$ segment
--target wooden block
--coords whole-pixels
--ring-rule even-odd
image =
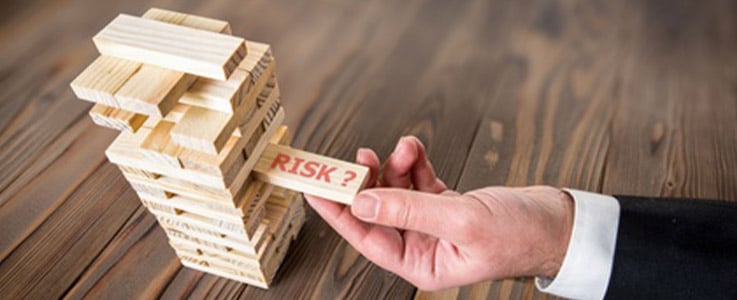
[[[140,169],[130,167],[122,165],[118,165],[119,169],[124,173],[128,173],[152,179],[157,179],[161,176],[160,175],[155,173]]]
[[[191,237],[206,241],[223,245],[251,255],[256,255],[260,245],[253,244],[242,236],[234,235],[230,233],[212,229],[205,228],[172,217],[168,214],[156,214],[155,216],[162,227],[166,231],[176,231],[182,233],[179,237],[183,239]]]
[[[276,199],[271,196],[267,202],[269,214],[263,223],[273,228],[268,235],[263,237],[264,241],[258,249],[256,255],[222,247],[208,242],[197,242],[185,235],[179,234],[176,240],[170,241],[181,259],[183,264],[217,275],[238,274],[231,277],[236,280],[255,280],[262,283],[267,287],[275,275],[276,271],[286,255],[291,242],[296,236],[304,221],[304,212],[299,194],[289,193],[291,199]],[[180,236],[187,240],[178,240]],[[282,206],[288,203],[288,207]]]
[[[169,23],[176,24],[196,29],[227,34],[232,34],[230,24],[225,21],[182,13],[158,8],[151,8],[142,15],[143,18],[156,20]]]
[[[179,99],[195,80],[196,76],[151,65],[143,65],[114,95],[122,107],[131,111],[162,118],[176,105]],[[153,8],[144,14],[143,18],[214,32],[230,34],[230,28],[229,23],[222,21]]]
[[[238,190],[248,177],[255,166],[258,162],[260,157],[266,148],[269,144],[269,140],[262,138],[258,145],[255,148],[253,152],[253,156],[249,158],[244,166],[239,170],[237,174],[233,180],[232,184],[229,188],[230,191]],[[284,119],[284,110],[280,109],[279,113],[275,116],[274,120],[267,130],[264,134],[264,136],[272,136],[278,127],[279,128]]]
[[[233,201],[235,195],[228,188],[215,188],[163,175],[157,179],[154,180],[136,175],[123,173],[129,182],[149,186],[153,188],[164,190],[175,194],[182,195],[195,200],[206,201],[213,201],[226,204]]]
[[[190,182],[196,182],[207,187],[218,188],[222,189],[227,188],[228,184],[224,182],[223,177],[195,171],[172,167],[166,164],[161,164],[158,160],[152,159],[149,155],[145,155],[140,147],[140,145],[145,137],[145,131],[150,129],[143,127],[139,129],[139,133],[133,134],[126,132],[121,133],[106,150],[106,155],[109,161],[116,164],[120,167],[125,167],[143,170],[163,176],[167,176]],[[133,174],[147,179],[149,177],[138,174]]]
[[[364,187],[368,174],[367,167],[338,160],[275,144],[270,144],[263,153],[254,169],[257,178],[263,181],[290,189],[299,191],[350,205],[358,192]]]
[[[235,264],[243,266],[248,265],[254,267],[258,267],[258,261],[259,251],[264,251],[261,249],[255,249],[251,246],[235,245],[239,247],[231,247],[232,242],[222,238],[217,241],[202,239],[174,229],[165,228],[169,240],[169,244],[176,250],[178,255],[185,253],[195,256],[200,253],[206,252],[211,256],[215,255],[220,256],[222,260],[226,259]],[[241,247],[248,247],[249,251],[243,251]]]
[[[202,238],[199,233],[192,233],[185,231],[181,231],[177,229],[165,227],[162,223],[162,227],[170,238],[173,237],[180,240],[191,240],[195,243],[202,241],[209,243],[216,244],[222,247],[226,247],[240,251],[248,254],[255,255],[257,254],[255,246],[249,244],[243,238],[239,239],[226,235],[214,236],[216,237],[208,236]]]
[[[261,106],[256,110],[244,127],[239,128],[240,134],[233,134],[218,155],[214,155],[197,151],[191,150],[185,148],[181,153],[179,157],[185,169],[190,169],[205,172],[210,174],[224,176],[228,172],[236,159],[245,159],[246,158],[242,153],[247,144],[253,141],[257,144],[261,137],[257,132],[259,124],[265,121],[268,110],[268,107]],[[269,95],[267,101],[262,103],[269,104],[275,103],[278,96],[278,90],[273,90]],[[273,118],[268,121],[271,122]]]
[[[174,197],[174,194],[158,188],[146,185],[138,184],[134,182],[129,182],[131,186],[134,190],[138,194],[140,198],[157,198],[166,199]]]
[[[257,81],[273,59],[268,52],[259,56],[258,53],[249,53],[240,65],[226,81],[215,80],[206,78],[200,78],[191,86],[187,92],[183,94],[180,100],[183,103],[233,114],[236,109],[246,97],[246,94],[253,88],[252,86]],[[248,65],[251,61],[262,62],[249,69]]]
[[[274,63],[272,59],[266,72],[260,76],[252,87],[245,96],[245,100],[236,108],[236,112],[231,114],[199,107],[190,107],[171,132],[173,140],[178,144],[183,147],[197,151],[213,154],[218,154],[238,125],[242,123],[257,106],[256,101],[261,92],[264,88],[272,75],[274,68]]]
[[[243,219],[243,214],[240,209],[229,206],[218,202],[194,200],[181,195],[176,195],[169,199],[164,199],[160,197],[147,197],[146,200],[163,205],[167,205],[183,211],[194,211],[210,217],[226,219],[232,221],[237,222]]]
[[[173,214],[175,215],[180,213],[180,211],[174,207],[164,204],[160,202],[150,201],[143,197],[141,197],[140,200],[143,205],[154,215],[163,214]]]
[[[115,108],[120,108],[121,105],[116,98],[115,94],[120,90],[133,75],[140,71],[142,64],[138,62],[103,55],[99,57],[82,72],[71,84],[72,89],[78,98],[98,103]],[[169,12],[162,10],[152,9],[146,14],[145,18],[154,19],[159,19],[163,21],[216,32],[230,33],[230,27],[226,22],[212,19],[190,16],[180,17],[182,16],[173,17]],[[258,46],[254,49],[259,50]],[[144,76],[148,78],[153,76]]]
[[[183,266],[200,271],[213,274],[222,277],[241,282],[252,286],[257,287],[264,289],[269,289],[269,284],[262,279],[251,275],[247,276],[243,276],[239,275],[239,271],[235,270],[224,270],[217,268],[212,268],[207,265],[201,265],[200,262],[189,260],[182,259],[181,263]]]
[[[211,199],[229,201],[236,195],[246,182],[251,171],[258,160],[258,158],[268,144],[268,139],[262,139],[255,149],[253,158],[248,160],[235,171],[236,175],[232,176],[232,180],[226,182],[223,176],[209,174],[195,170],[175,168],[159,162],[144,154],[140,147],[143,140],[147,135],[146,130],[150,130],[143,126],[136,135],[125,132],[120,134],[106,150],[106,155],[109,161],[121,166],[145,170],[166,178],[156,178],[161,181],[143,182],[152,179],[131,173],[129,178],[165,189],[173,188],[172,192],[188,195],[194,199]],[[281,110],[263,136],[272,136],[284,120],[284,114]]]
[[[166,207],[170,207],[179,211],[175,216],[169,216],[175,219],[179,219],[189,224],[198,226],[219,232],[231,234],[246,240],[252,240],[265,214],[265,206],[266,200],[270,195],[273,186],[262,182],[254,181],[247,188],[244,194],[237,199],[231,200],[236,203],[237,209],[231,210],[230,214],[226,214],[203,207],[206,202],[201,200],[191,200],[178,196],[169,199],[155,198],[145,198],[152,203],[160,204]]]
[[[92,118],[93,122],[101,126],[122,131],[135,132],[142,126],[147,119],[147,116],[116,108],[97,103],[90,109],[89,114]]]
[[[143,64],[137,72],[131,76],[125,84],[115,93],[115,97],[120,106],[124,109],[138,113],[159,118],[163,118],[177,103],[179,99],[195,80],[195,76],[151,65]]]
[[[265,262],[262,267],[268,283],[275,277],[276,272],[286,256],[287,252],[292,241],[294,240],[302,226],[304,221],[303,219],[294,219],[289,225],[282,239],[274,249],[269,258]]]
[[[178,157],[181,150],[174,143],[170,141],[170,133],[174,125],[174,123],[162,120],[149,132],[140,144],[141,152],[152,160],[156,161],[174,168],[182,168],[183,166]]]
[[[96,59],[81,73],[70,83],[71,87],[76,96],[81,99],[98,103],[115,108],[121,108],[114,95],[127,80],[140,68],[141,64],[128,60],[103,55]]]
[[[200,265],[205,265],[210,268],[232,273],[257,280],[268,284],[270,281],[262,269],[261,265],[255,260],[245,261],[235,260],[215,252],[205,249],[190,246],[189,248],[177,249],[177,254],[183,261],[196,262]]]
[[[268,45],[250,41],[246,41],[247,54],[238,67],[227,81],[221,81],[204,78],[199,78],[187,92],[180,98],[179,102],[187,104],[229,113],[234,113],[235,109],[243,99],[243,95],[251,89],[255,83],[265,72],[273,58]]]
[[[235,123],[231,122],[232,115],[221,112],[198,107],[191,107],[184,115],[181,120],[177,123],[171,132],[172,139],[179,145],[186,148],[211,154],[217,154],[223,147],[235,128]]]
[[[160,149],[171,149],[166,153],[160,152],[161,155],[170,155],[169,159],[180,161],[184,168],[205,172],[218,176],[223,176],[224,182],[231,182],[236,172],[234,170],[245,163],[245,158],[241,152],[249,137],[252,142],[255,136],[252,129],[256,128],[258,123],[268,121],[263,119],[266,114],[266,108],[261,107],[251,117],[246,127],[242,130],[238,128],[226,143],[224,147],[219,154],[215,155],[192,150],[181,147],[170,141],[168,132],[164,135],[158,135],[148,138],[157,138],[161,140],[157,143],[167,143],[166,147]],[[261,103],[266,104],[275,103],[275,97],[278,97],[278,89],[267,94],[268,100]],[[170,113],[165,120],[157,122],[167,122],[174,113]],[[246,133],[246,137],[241,137],[241,132]],[[182,106],[185,104],[179,104],[177,108]],[[143,125],[147,127],[151,125]]]
[[[260,249],[256,250],[256,255],[252,254],[246,253],[234,248],[229,250],[225,249],[221,250],[219,246],[211,247],[212,243],[208,244],[209,245],[195,243],[192,238],[187,239],[182,239],[170,240],[170,244],[178,251],[183,250],[186,252],[202,252],[202,253],[212,257],[220,257],[221,260],[226,260],[233,264],[236,264],[242,266],[252,266],[257,267],[259,266],[260,258],[263,257],[264,253],[268,251],[268,244],[262,245]]]
[[[210,218],[210,217],[201,215],[195,212],[191,212],[183,211],[178,217],[190,224],[193,224],[218,230],[218,231],[241,237],[249,240],[253,233],[248,234],[248,228],[243,225],[243,219],[237,222],[216,218]]]
[[[284,145],[288,145],[290,144],[292,140],[292,136],[286,125],[281,125],[275,132],[270,139],[270,143]]]
[[[117,17],[92,39],[98,50],[104,55],[112,56],[204,77],[215,79],[226,80],[246,54],[244,39],[222,34],[209,32],[163,22],[122,14]]]

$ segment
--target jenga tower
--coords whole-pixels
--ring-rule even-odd
[[[78,97],[95,103],[89,113],[96,124],[122,131],[106,151],[107,158],[118,166],[149,211],[156,216],[183,265],[267,289],[290,244],[305,221],[302,194],[263,182],[271,176],[250,176],[257,164],[268,170],[269,162],[258,163],[263,152],[278,157],[279,149],[290,151],[277,145],[289,143],[289,134],[282,124],[285,114],[280,105],[279,87],[275,75],[275,62],[269,45],[248,41],[232,36],[228,22],[152,8],[141,17],[119,15],[93,38],[101,55],[70,84]]]

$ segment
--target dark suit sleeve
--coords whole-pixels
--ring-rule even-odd
[[[711,200],[638,198],[634,197],[615,196],[620,203],[621,211],[612,271],[605,299],[737,299],[737,203]]]

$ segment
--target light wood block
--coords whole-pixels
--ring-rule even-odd
[[[115,96],[122,107],[131,111],[162,118],[173,108],[184,93],[196,81],[196,76],[151,65],[142,65],[140,69],[116,92]],[[143,18],[214,32],[230,34],[230,25],[224,21],[194,16],[160,9],[152,8],[144,14]]]
[[[143,64],[136,73],[131,76],[128,80],[115,94],[116,99],[122,108],[138,113],[159,118],[163,118],[176,105],[178,100],[191,85],[195,81],[196,77],[188,74],[151,65]]]
[[[184,115],[181,120],[177,123],[171,132],[173,140],[179,145],[186,148],[211,154],[217,154],[223,147],[235,128],[235,123],[231,121],[231,114],[221,112],[199,107],[191,107]]]
[[[138,184],[134,182],[130,182],[131,186],[138,195],[142,198],[157,198],[166,199],[171,198],[175,196],[174,194],[155,187],[153,187],[146,185]]]
[[[256,79],[256,83],[248,91],[244,98],[243,102],[236,108],[236,112],[231,114],[199,107],[190,107],[173,129],[171,133],[174,141],[181,146],[193,150],[213,154],[219,153],[237,126],[243,122],[257,107],[256,102],[258,97],[270,79],[274,69],[274,61],[272,60],[264,73]]]
[[[365,185],[368,174],[367,167],[330,158],[280,145],[270,144],[263,153],[254,169],[257,179],[287,188],[322,197],[331,200],[351,205],[354,197]]]
[[[222,203],[232,203],[234,199],[241,189],[246,183],[253,168],[259,160],[260,155],[266,148],[269,143],[269,139],[262,139],[254,151],[254,156],[250,159],[239,169],[234,177],[233,181],[227,188],[215,188],[207,186],[200,182],[183,180],[178,177],[173,177],[159,171],[153,171],[162,175],[162,176],[154,180],[133,174],[122,173],[128,181],[150,186],[159,189],[198,200],[207,201],[218,201]],[[277,115],[264,136],[271,136],[282,123],[284,116],[283,109]],[[118,153],[113,153],[109,147],[106,153],[109,159],[128,163],[125,156]],[[164,170],[159,165],[156,170]],[[151,169],[144,166],[141,168]],[[181,170],[191,172],[191,170]],[[178,173],[175,170],[173,174]]]
[[[222,277],[241,282],[246,284],[264,289],[269,289],[269,284],[262,279],[251,275],[246,276],[240,275],[240,271],[234,270],[225,270],[216,268],[212,268],[207,265],[201,265],[202,262],[189,260],[191,259],[182,258],[181,262],[183,266],[200,271],[213,274]]]
[[[304,210],[301,195],[287,192],[288,198],[270,196],[267,201],[267,215],[261,228],[269,227],[268,236],[262,236],[263,241],[254,253],[250,251],[244,252],[232,247],[223,247],[222,243],[203,240],[175,230],[167,229],[167,233],[170,238],[170,243],[175,250],[185,266],[208,272],[250,284],[254,281],[259,282],[266,289],[276,273],[276,271],[286,255],[291,241],[295,239],[304,221]]]
[[[152,160],[174,168],[182,168],[183,166],[178,157],[181,151],[179,147],[172,142],[171,143],[170,133],[175,124],[168,121],[162,120],[152,129],[150,131],[143,140],[140,145],[141,152]],[[146,130],[141,132],[144,134]]]
[[[222,34],[209,32],[163,22],[121,14],[98,33],[93,39],[98,51],[104,55],[112,56],[214,79],[226,80],[246,54],[244,39]]]
[[[159,215],[164,215],[174,210],[180,211],[175,215],[167,215],[171,218],[196,226],[210,230],[233,235],[249,241],[253,239],[262,221],[265,214],[265,207],[266,199],[270,196],[273,186],[262,182],[255,181],[249,185],[245,193],[240,199],[234,201],[238,207],[237,209],[232,209],[229,214],[209,209],[203,209],[203,204],[208,202],[187,199],[180,196],[175,196],[170,199],[147,197],[146,200],[152,203],[168,208],[167,210],[159,211]],[[186,203],[186,207],[181,205]]]
[[[177,12],[158,8],[151,8],[142,15],[143,18],[156,20],[169,23],[176,24],[196,29],[214,32],[218,32],[229,35],[232,34],[231,28],[228,22],[220,20]]]
[[[235,109],[243,99],[243,95],[251,89],[257,79],[262,76],[269,64],[273,58],[270,49],[268,45],[250,41],[246,41],[247,54],[238,67],[227,81],[221,81],[204,78],[199,78],[187,92],[183,94],[179,101],[183,103],[228,113],[234,113]]]
[[[267,120],[267,114],[270,108],[266,106],[276,104],[279,94],[277,89],[273,89],[265,102],[256,111],[245,124],[247,124],[239,129],[240,134],[233,134],[218,155],[214,155],[197,151],[191,150],[185,148],[179,156],[184,168],[200,171],[215,175],[225,175],[232,165],[236,158],[247,158],[242,154],[247,143],[251,141],[260,142],[260,137],[256,132],[261,124],[268,121],[270,123],[273,118]]]
[[[161,184],[168,186],[181,184],[185,186],[175,187],[179,192],[191,193],[197,199],[207,199],[212,196],[216,199],[231,199],[244,184],[260,155],[269,143],[268,139],[262,139],[254,150],[253,158],[248,160],[240,168],[235,169],[236,175],[228,175],[229,181],[225,181],[225,176],[206,173],[196,170],[175,168],[166,164],[162,164],[157,160],[145,155],[140,148],[141,143],[147,135],[145,125],[136,135],[125,132],[120,134],[106,150],[106,155],[109,161],[118,165],[142,170],[168,177]],[[276,117],[263,136],[272,136],[283,122],[284,114],[282,110]],[[138,174],[132,174],[135,180],[152,179]]]
[[[226,188],[227,184],[223,181],[223,177],[200,172],[172,167],[166,164],[162,164],[157,160],[153,159],[149,156],[145,155],[139,147],[145,135],[131,134],[127,132],[122,132],[105,151],[106,155],[109,161],[121,167],[143,170],[163,176],[168,176],[191,182],[196,182],[202,185],[214,188]],[[149,177],[138,174],[133,174],[147,179]],[[147,130],[147,128],[143,127],[139,131]]]
[[[80,99],[102,104],[114,108],[121,108],[114,95],[133,74],[140,68],[141,64],[133,61],[103,55],[94,60],[90,65],[71,82],[71,87],[76,96]]]
[[[116,95],[119,91],[133,75],[139,73],[142,64],[137,62],[104,55],[99,57],[82,72],[71,84],[71,86],[76,96],[81,99],[98,103],[115,108],[120,108],[124,105],[127,109],[130,104],[126,103],[119,103]],[[163,21],[215,32],[219,32],[230,33],[230,27],[226,22],[207,18],[188,16],[172,15],[173,12],[169,12],[164,10],[152,9],[144,16],[146,18]],[[155,78],[155,76],[142,76],[148,78]],[[254,49],[260,50],[258,44]],[[162,78],[156,81],[162,83]],[[160,91],[160,87],[154,90]]]
[[[116,108],[97,103],[90,109],[89,114],[94,123],[101,126],[121,131],[125,131],[135,133],[144,123],[147,119],[147,116]]]
[[[205,238],[201,237],[201,234],[189,232],[167,227],[163,223],[162,226],[169,237],[173,237],[180,240],[192,240],[193,243],[197,243],[200,241],[216,244],[220,246],[238,250],[238,251],[252,255],[256,255],[257,251],[254,245],[249,244],[245,239],[232,237],[227,235],[214,236],[205,236]]]
[[[240,186],[244,183],[259,160],[259,158],[269,144],[269,139],[262,139],[255,148],[253,152],[253,156],[249,158],[244,166],[238,172],[234,179],[232,184],[228,189],[232,191],[240,189]],[[265,137],[272,136],[280,126],[285,118],[285,114],[283,108],[281,108],[264,134]]]
[[[160,177],[160,175],[155,173],[151,172],[141,169],[134,168],[122,165],[118,165],[119,169],[124,173],[128,173],[133,174],[147,178],[154,179],[156,179]]]

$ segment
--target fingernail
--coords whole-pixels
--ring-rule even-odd
[[[404,147],[405,143],[403,143],[403,141],[405,138],[406,137],[401,137],[398,141],[393,153],[397,153]]]
[[[356,159],[357,163],[358,161],[363,154],[364,153],[368,150],[365,148],[359,148],[356,152]]]
[[[370,220],[375,218],[377,214],[378,210],[378,198],[372,193],[364,193],[359,194],[354,200],[352,207],[352,211],[355,216],[365,220]]]

